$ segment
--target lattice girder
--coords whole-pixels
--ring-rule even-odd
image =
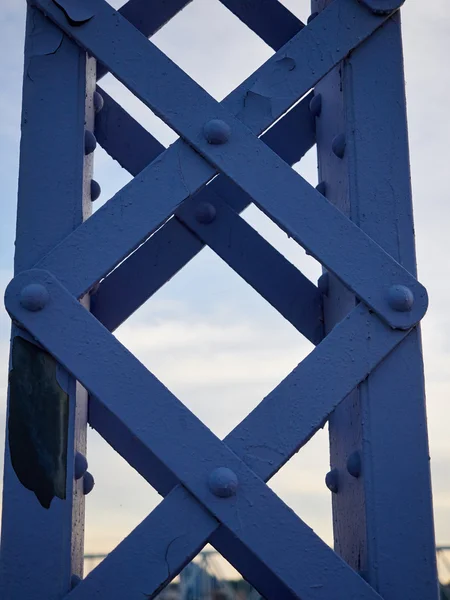
[[[101,0],[91,3],[88,11],[96,15],[81,27],[71,26],[65,15],[52,0],[37,3],[61,27],[110,68],[114,75],[215,165],[251,195],[256,204],[274,220],[391,325],[406,329],[418,322],[426,310],[427,296],[423,287],[408,273],[274,154],[246,128],[177,67],[158,49],[139,35],[133,27]],[[53,272],[79,298],[170,216],[181,201],[192,195],[215,175],[215,170],[181,140],[172,146],[81,227],[38,265]],[[254,74],[251,90],[256,95],[264,94],[267,84],[261,90],[261,69],[267,69],[270,83],[286,70],[290,73],[289,84],[284,78],[278,97],[270,102],[271,114],[265,105],[244,103],[244,111],[236,93],[231,95],[229,103],[252,130],[258,132],[282,114],[359,42],[380,25],[386,17],[375,16],[352,0],[340,0],[334,3]],[[232,128],[232,136],[225,146],[209,145],[201,129],[210,119],[222,119]],[[405,285],[416,298],[411,310],[403,312],[393,310],[387,301],[387,295],[392,285]],[[354,19],[355,27],[333,27],[338,41],[329,35],[328,20],[345,23]],[[148,215],[144,188],[151,185],[148,191],[155,197],[152,214]],[[322,59],[321,45],[330,48],[330,65]],[[195,110],[186,111],[182,103],[187,97],[195,102]],[[63,264],[73,265],[70,270],[60,269]],[[303,198],[300,212],[298,198]],[[361,31],[355,26],[361,22]],[[283,203],[276,202],[281,195]],[[150,80],[157,84],[148,86]]]
[[[128,598],[154,597],[209,540],[251,580],[255,563],[261,570],[261,590],[269,597],[313,599],[374,600],[381,597],[302,522],[264,483],[312,437],[342,400],[372,372],[421,319],[427,307],[427,293],[414,277],[300,177],[259,136],[327,73],[386,21],[388,14],[374,14],[355,0],[336,0],[304,29],[298,20],[289,21],[286,10],[272,0],[267,5],[287,18],[295,36],[221,104],[214,100],[103,0],[77,4],[76,0],[34,0],[38,8],[99,61],[147,105],[180,134],[181,139],[165,151],[155,143],[147,156],[153,161],[99,211],[58,245],[32,270],[18,274],[7,289],[6,305],[11,317],[58,360],[91,393],[90,422],[108,442],[166,498],[132,534],[69,596],[75,600],[101,597]],[[99,318],[111,331],[136,308],[136,302],[123,310],[121,316],[108,316],[108,300],[101,301],[129,261],[112,270],[151,234],[155,235],[134,254],[151,251],[157,235],[172,228],[175,237],[187,228],[201,238],[193,243],[188,233],[178,255],[164,272],[163,283],[206,243],[318,347],[221,442],[77,301],[110,272],[98,293]],[[320,292],[239,217],[238,212],[253,200],[266,214],[332,272],[362,301],[323,339]],[[225,467],[233,472],[239,484],[236,494],[224,499],[211,483],[212,472]],[[205,124],[218,119],[230,128],[220,144],[211,144],[205,137]],[[196,215],[204,202],[215,209],[214,223],[200,223]],[[251,450],[264,443],[269,458],[263,462]],[[237,185],[244,200],[230,206],[227,202]],[[253,28],[265,37],[256,12],[249,11]],[[267,280],[255,268],[259,259],[269,264]],[[241,246],[252,248],[244,261],[239,261]],[[296,311],[292,308],[292,294],[301,294]],[[141,302],[158,287],[153,283],[142,295]],[[281,40],[275,36],[270,43],[278,49]],[[147,34],[157,25],[142,25]],[[289,543],[290,560],[283,551]],[[205,188],[218,172],[223,173]],[[36,295],[39,306],[29,300]],[[230,244],[230,231],[237,239]],[[169,563],[167,553],[174,543]],[[109,99],[111,110],[119,110]]]

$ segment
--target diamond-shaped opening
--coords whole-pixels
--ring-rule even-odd
[[[311,256],[307,254],[303,248],[294,240],[285,233],[268,217],[257,207],[252,204],[242,213],[242,217],[263,237],[287,259],[293,264],[307,277],[315,284],[322,273],[322,268],[319,262]]]
[[[132,179],[132,176],[114,160],[107,153],[99,144],[95,152],[93,178],[100,186],[100,195],[97,200],[93,201],[91,205],[93,214],[110,199]]]
[[[179,136],[162,120],[124,85],[111,74],[109,73],[100,80],[100,86],[117,102],[121,105],[123,109],[127,112],[158,140],[162,144],[166,147],[175,141]]]
[[[439,580],[443,589],[443,599],[450,598],[450,547],[438,547],[437,552],[437,564],[438,568]]]
[[[260,594],[246,581],[242,577],[224,557],[208,544],[164,589],[155,597],[159,600],[262,600]],[[85,553],[84,572],[86,577],[105,557],[107,553]]]
[[[260,600],[261,596],[241,576],[225,558],[208,544],[197,556],[157,597],[158,600],[180,600],[184,599],[201,600]]]
[[[270,57],[274,53],[258,36],[217,0],[195,0],[189,4],[152,37],[152,41],[170,58],[215,98],[221,100]]]
[[[329,464],[329,448],[328,425],[315,434],[299,452],[292,457],[268,483],[270,488],[304,521],[305,521],[324,542],[331,546],[333,545],[332,517],[332,502],[331,493],[325,485],[325,476],[330,469]]]
[[[311,13],[311,0],[277,0],[287,8],[304,23],[306,24],[307,20]]]
[[[100,561],[102,556],[112,551],[160,502],[161,498],[153,488],[93,429],[88,428],[88,453],[89,471],[94,476],[95,486],[90,494],[86,498],[85,545],[85,554],[92,557],[85,561],[86,570],[85,577]]]
[[[290,325],[283,317],[216,255],[206,248],[116,331],[116,335],[151,371],[217,435],[222,438],[250,412],[312,349],[312,344]]]

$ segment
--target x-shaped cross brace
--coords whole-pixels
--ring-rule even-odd
[[[47,269],[24,272],[14,279],[7,291],[8,312],[57,358],[92,394],[91,410],[103,419],[102,435],[115,447],[120,446],[118,432],[128,431],[156,471],[147,477],[151,482],[163,473],[166,481],[181,482],[139,528],[71,595],[86,598],[95,593],[104,573],[110,573],[123,549],[139,549],[148,560],[139,538],[155,522],[154,534],[163,549],[177,544],[178,512],[188,505],[192,528],[186,533],[176,559],[163,574],[157,568],[146,575],[146,594],[153,595],[216,531],[224,530],[224,556],[244,546],[256,561],[266,565],[270,577],[284,584],[288,598],[377,598],[377,594],[313,534],[264,484],[314,433],[338,403],[407,335],[407,330],[421,318],[426,308],[426,294],[416,280],[330,205],[238,121],[201,90],[101,0],[90,3],[92,14],[81,24],[72,25],[52,0],[37,3],[51,18],[105,64],[211,162],[249,194],[277,222],[346,283],[366,304],[361,304],[221,443],[84,309],[76,300],[173,213],[178,203],[209,181],[216,171],[183,141],[174,145],[84,225],[76,230],[38,266]],[[269,114],[259,104],[250,111],[238,104],[235,110],[257,134],[281,114],[356,45],[354,36],[348,49],[318,60],[316,45],[330,18],[336,23],[332,8],[353,18],[358,42],[383,22],[351,0],[339,0],[264,67],[276,79],[286,66],[293,75]],[[187,114],[178,114],[176,96],[164,81],[179,83],[185,98],[190,98],[199,112],[187,123]],[[216,145],[206,142],[204,125],[218,118],[230,127],[224,144]],[[155,198],[149,211],[139,194],[151,182]],[[263,444],[268,450],[267,463],[255,461],[252,449]],[[124,580],[110,585],[119,598],[118,585],[126,585],[128,598],[137,588]],[[337,33],[340,42],[349,34],[350,26]],[[298,402],[301,391],[309,397],[306,406]],[[175,165],[178,178],[170,178],[170,167]],[[282,552],[288,539],[291,559]],[[337,370],[346,374],[337,381],[333,377]],[[309,31],[305,46],[300,44],[305,31]],[[149,88],[159,78],[163,85]],[[302,63],[302,54],[308,55],[308,64]],[[136,403],[137,395],[149,398]],[[88,268],[84,274],[76,263]],[[142,559],[133,555],[137,566]]]

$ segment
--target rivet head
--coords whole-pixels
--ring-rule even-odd
[[[326,474],[325,481],[326,485],[329,490],[334,493],[337,493],[339,488],[339,477],[338,470],[335,467]]]
[[[347,460],[347,469],[350,475],[355,478],[359,477],[361,473],[361,456],[359,451],[353,451],[349,456]]]
[[[88,155],[95,151],[97,144],[96,138],[92,132],[88,130],[85,130],[85,155]]]
[[[87,470],[83,476],[83,492],[86,496],[87,495],[93,490],[95,483],[94,478],[90,472],[88,471]]]
[[[75,453],[74,470],[74,476],[76,480],[82,479],[88,468],[88,462],[85,456],[79,452]]]
[[[401,312],[407,312],[411,310],[414,303],[414,296],[411,290],[407,287],[403,285],[392,285],[388,292],[388,302],[391,308],[396,311]]]
[[[325,181],[321,181],[316,187],[316,189],[319,193],[325,197],[326,197],[327,186]]]
[[[82,579],[80,576],[76,575],[72,575],[71,578],[71,589],[73,589],[79,585],[82,581]]]
[[[395,10],[401,7],[405,0],[360,0],[363,4],[369,8],[374,14],[389,14]]]
[[[329,290],[329,274],[326,270],[319,278],[317,284],[319,292],[323,295],[327,295]]]
[[[204,125],[203,132],[206,139],[209,143],[214,145],[218,145],[226,143],[229,139],[231,135],[231,129],[229,125],[222,120],[218,119],[213,119],[208,122]]]
[[[25,309],[32,312],[36,312],[41,310],[45,307],[49,300],[49,294],[46,288],[41,284],[30,284],[24,287],[20,293],[20,304]]]
[[[333,152],[337,157],[342,159],[345,153],[346,143],[346,139],[345,134],[341,133],[334,137],[332,141],[332,150]]]
[[[94,201],[98,199],[101,194],[101,188],[98,182],[93,179],[91,181],[90,189],[91,201]]]
[[[238,487],[238,479],[235,473],[231,469],[224,467],[220,467],[213,470],[209,475],[208,484],[211,491],[215,496],[222,498],[228,498],[235,495]]]
[[[205,202],[201,202],[196,206],[195,213],[195,217],[198,222],[202,224],[209,224],[215,220],[217,212],[215,206],[210,203]]]
[[[314,117],[319,117],[321,113],[322,105],[322,96],[319,92],[312,97],[312,98],[309,104],[309,107],[310,111]]]
[[[103,97],[99,92],[95,91],[93,95],[93,99],[94,109],[95,113],[99,113],[103,108],[104,104],[104,101]]]

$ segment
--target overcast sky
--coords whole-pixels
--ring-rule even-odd
[[[242,418],[312,349],[304,339],[216,256],[205,250],[118,330],[117,337],[221,438]],[[447,259],[450,253],[448,171],[450,128],[447,99],[450,92],[450,7],[447,0],[407,0],[403,13],[408,108],[419,271],[421,281],[427,286],[431,300],[423,329],[437,542],[450,544],[450,437],[449,433],[450,359],[450,267]],[[221,99],[272,54],[271,50],[216,0],[196,0],[153,38],[154,42],[217,99]],[[25,0],[3,0],[0,15],[0,179],[2,183],[0,233],[0,287],[4,288],[12,275],[17,183]],[[97,485],[87,500],[86,552],[109,552],[160,500],[140,477],[94,433],[90,431],[88,457]],[[328,466],[327,430],[320,432],[269,484],[326,542],[331,543],[331,497],[323,482]],[[249,209],[245,217],[314,282],[320,274],[320,266],[255,209]],[[167,146],[177,136],[109,75],[101,84]],[[130,177],[100,149],[95,154],[95,177],[103,187],[102,200],[108,200]],[[3,448],[9,329],[8,316],[0,307],[0,443]],[[312,184],[317,182],[315,155],[311,151],[297,168]],[[309,12],[307,0],[286,0],[282,2],[305,21]],[[110,3],[119,8],[120,1]]]

